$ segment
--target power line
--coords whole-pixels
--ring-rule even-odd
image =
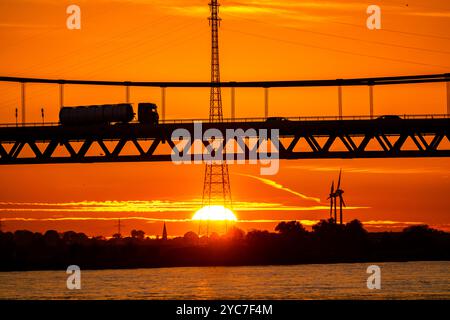
[[[33,39],[42,35],[47,35],[55,33],[67,31],[67,30],[64,23],[64,26],[60,27],[55,25],[49,26],[46,28],[51,30],[45,30],[41,32],[34,34],[28,36],[23,38],[17,38],[19,39],[15,42],[7,44],[2,44],[2,48],[4,51],[7,47],[8,48],[14,47],[23,43],[24,41]],[[96,19],[98,19],[103,16],[109,14],[113,11],[112,7],[110,6],[108,10],[100,10],[102,11],[96,14]],[[29,28],[33,28],[33,25],[30,25]]]
[[[152,20],[136,26],[125,31],[119,33],[113,36],[94,43],[87,43],[84,45],[77,45],[74,49],[64,53],[56,57],[52,58],[52,60],[45,64],[39,63],[30,68],[25,69],[25,73],[31,72],[42,69],[49,66],[55,65],[55,63],[63,62],[69,57],[73,57],[82,52],[91,51],[100,48],[114,40],[127,39],[130,34],[134,34],[138,31],[149,27],[157,24],[162,21],[168,22],[172,17],[166,18],[168,17],[164,16],[156,20]],[[77,67],[80,63],[76,64],[73,64],[72,67]],[[100,53],[96,56],[101,56],[106,53]],[[113,51],[118,49],[110,50],[107,53]],[[152,40],[147,38],[146,41]],[[92,57],[88,58],[92,60]],[[156,36],[159,37],[159,34]]]
[[[77,69],[82,66],[98,65],[98,60],[103,60],[108,59],[113,56],[123,52],[129,52],[133,49],[149,43],[154,40],[159,39],[169,34],[185,28],[194,23],[190,22],[186,23],[180,25],[175,28],[163,33],[160,33],[153,37],[148,38],[144,36],[139,40],[135,42],[130,45],[119,48],[112,48],[105,52],[97,54],[98,55],[91,56],[87,59],[75,65],[70,68],[65,70],[65,72],[69,72]]]
[[[410,32],[406,31],[390,29],[384,27],[381,29],[377,31],[385,32],[403,34],[407,35],[414,36],[429,38],[433,38],[445,40],[450,40],[450,37],[440,36],[442,35],[436,35],[421,33]],[[365,28],[367,27],[356,24],[349,23],[347,22],[343,22],[332,20],[327,20],[327,23],[330,22],[337,24],[345,25],[359,28],[363,29],[367,29]],[[319,22],[323,22],[321,21],[316,21]]]
[[[377,59],[396,62],[419,65],[431,67],[436,67],[447,70],[450,69],[450,66],[448,66],[433,64],[423,63],[419,62],[393,58],[379,56],[353,52],[339,49],[330,48],[314,45],[302,43],[295,41],[276,38],[257,34],[243,31],[226,28],[223,28],[226,30],[247,35],[264,39],[296,45],[312,48],[335,52],[357,56]]]
[[[401,45],[371,40],[361,39],[353,37],[317,31],[301,28],[285,26],[278,26],[283,28],[296,31],[309,33],[323,36],[332,37],[348,40],[373,44],[392,47],[422,51],[435,53],[446,54],[450,55],[450,51],[437,50],[408,46]],[[241,19],[253,22],[272,25],[266,22],[254,19],[246,18],[241,18]],[[237,16],[231,15],[235,17]]]
[[[161,52],[162,52],[168,48],[174,47],[180,44],[198,37],[201,32],[197,33],[198,28],[190,32],[191,36],[187,36],[181,35],[174,39],[157,46],[148,51],[143,51],[134,55],[130,55],[123,59],[118,62],[116,62],[112,65],[107,65],[96,69],[96,71],[86,74],[89,76],[100,73],[98,71],[111,70],[112,67],[116,68],[125,64],[131,60],[135,60],[143,56],[145,57],[149,57]],[[147,44],[148,39],[144,41],[141,41],[133,46],[125,48],[128,52],[130,48],[137,48]],[[181,27],[176,30],[172,30],[170,33],[177,31],[183,30],[192,25],[192,23],[181,26]]]
[[[386,32],[402,34],[413,36],[433,38],[446,40],[450,40],[450,38],[442,35],[437,35],[425,33],[417,33],[409,31],[391,29],[384,27],[376,32]],[[367,27],[365,25],[349,23],[350,22],[344,22],[335,20],[327,19],[326,21],[320,20],[306,20],[309,22],[327,24],[331,23],[345,25],[358,28],[367,31]],[[265,23],[274,27],[274,23],[269,23],[258,20],[231,14],[229,13],[224,13],[224,15],[240,19],[261,23]],[[287,26],[278,25],[276,26],[283,27]]]

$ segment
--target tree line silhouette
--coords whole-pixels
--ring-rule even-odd
[[[54,230],[47,230],[44,234],[23,230],[13,232],[0,232],[0,270],[30,270],[61,269],[73,264],[78,265],[82,269],[125,268],[185,266],[250,265],[317,263],[361,262],[429,260],[450,260],[450,233],[430,228],[426,225],[418,225],[407,227],[401,232],[367,232],[360,221],[354,220],[342,225],[337,224],[331,219],[321,221],[312,227],[312,231],[306,230],[302,224],[296,221],[280,222],[273,232],[258,230],[252,230],[247,233],[236,227],[230,228],[225,235],[213,234],[201,237],[191,231],[180,237],[165,240],[147,238],[142,230],[132,230],[129,238],[116,234],[109,240],[101,236],[88,238],[85,234],[72,231],[60,233]]]

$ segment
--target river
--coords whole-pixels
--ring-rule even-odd
[[[111,270],[81,270],[81,290],[69,290],[66,286],[67,275],[65,271],[0,272],[0,299],[450,299],[450,261],[445,262],[413,262],[373,263],[381,267],[381,290],[371,290],[367,289],[367,279],[370,275],[366,273],[369,263],[291,265],[287,266],[202,267]]]

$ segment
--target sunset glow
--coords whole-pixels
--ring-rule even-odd
[[[193,220],[201,220],[206,221],[204,220],[213,221],[236,221],[238,220],[234,213],[229,209],[222,206],[216,205],[212,205],[214,206],[206,206],[198,210],[194,215],[192,219]]]
[[[348,301],[366,307],[374,303],[380,316],[385,314],[382,303],[394,300],[400,314],[415,314],[421,307],[414,300],[450,301],[450,4],[450,0],[383,0],[371,2],[356,0],[88,0],[70,1],[42,0],[0,0],[0,267],[0,299],[16,318],[25,310],[61,318],[66,314],[53,312],[56,305],[76,300],[78,316],[89,313],[94,301],[102,301],[96,319],[108,318],[108,311],[121,318],[143,306],[142,314],[174,318],[284,318],[290,315],[322,314],[326,310],[349,317]],[[429,310],[438,313],[435,303]],[[331,300],[334,308],[324,306]]]
[[[302,220],[306,227],[330,217],[328,195],[331,183],[342,168],[346,204],[344,222],[359,218],[370,231],[398,231],[414,223],[423,223],[442,230],[450,230],[449,203],[450,174],[448,158],[434,158],[281,160],[277,175],[261,176],[259,164],[231,165],[229,171],[234,213],[210,212],[202,207],[204,165],[174,165],[169,162],[82,163],[32,166],[3,166],[0,184],[0,218],[3,231],[12,232],[25,229],[35,232],[72,230],[94,236],[99,235],[110,236],[117,232],[117,219],[123,219],[122,234],[127,235],[134,229],[144,230],[149,237],[161,234],[162,223],[166,221],[169,236],[182,236],[189,231],[197,231],[200,219],[229,219],[246,232],[253,229],[273,231],[279,221]],[[220,1],[220,73],[222,81],[304,80],[335,79],[445,73],[449,72],[450,42],[448,38],[450,7],[442,0],[409,0],[407,6],[391,1],[379,1],[382,11],[382,30],[369,30],[366,25],[368,3],[350,0],[301,2],[292,0],[280,1],[256,0],[252,1]],[[0,2],[0,36],[2,43],[0,66],[3,76],[69,79],[133,81],[209,81],[211,74],[211,36],[208,1],[85,1],[80,2],[81,11],[81,30],[67,30],[66,23],[68,3],[61,1],[16,1]],[[373,91],[375,115],[442,114],[447,112],[447,91],[445,82],[375,87]],[[338,112],[337,87],[299,88],[269,88],[268,112],[269,117],[337,116]],[[165,116],[166,120],[207,119],[210,108],[210,88],[169,88],[165,94]],[[26,121],[41,123],[41,107],[45,110],[45,122],[58,122],[60,89],[57,85],[28,83],[26,87]],[[120,103],[126,99],[123,87],[65,85],[63,103],[67,106]],[[260,88],[238,88],[234,98],[235,118],[257,118],[265,115],[264,91]],[[15,124],[15,108],[21,120],[21,90],[19,84],[4,82],[0,84],[0,117],[3,123]],[[343,91],[343,116],[369,115],[369,88],[348,86]],[[162,112],[162,93],[160,88],[130,87],[129,100],[136,109],[138,102],[154,102]],[[225,87],[222,92],[224,118],[231,118],[233,91]],[[131,141],[124,145],[123,153],[132,157],[140,153]],[[91,157],[106,153],[95,141],[86,153]],[[294,151],[311,150],[309,143],[301,138]],[[348,148],[338,138],[331,151],[344,151]],[[155,156],[166,153],[170,146],[162,143],[154,151]],[[62,144],[55,148],[56,156],[67,156],[68,152]],[[442,149],[450,147],[450,140],[445,135],[440,144]],[[112,151],[116,146],[114,141],[104,141],[106,148]],[[284,138],[279,142],[287,148],[294,138]],[[143,150],[150,150],[151,140],[140,143]],[[367,146],[371,152],[381,148],[376,142]],[[22,155],[27,156],[35,153],[26,145]],[[319,137],[316,142],[323,147],[327,138]],[[10,152],[14,145],[4,143],[5,151]],[[73,142],[72,147],[78,152],[81,143]],[[417,145],[410,138],[408,148]],[[429,144],[432,137],[424,136]]]

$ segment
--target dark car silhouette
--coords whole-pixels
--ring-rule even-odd
[[[396,115],[384,115],[379,117],[378,116],[377,120],[401,120],[402,118],[400,116]]]
[[[283,117],[269,117],[264,121],[269,122],[285,122],[290,121],[287,118]]]

